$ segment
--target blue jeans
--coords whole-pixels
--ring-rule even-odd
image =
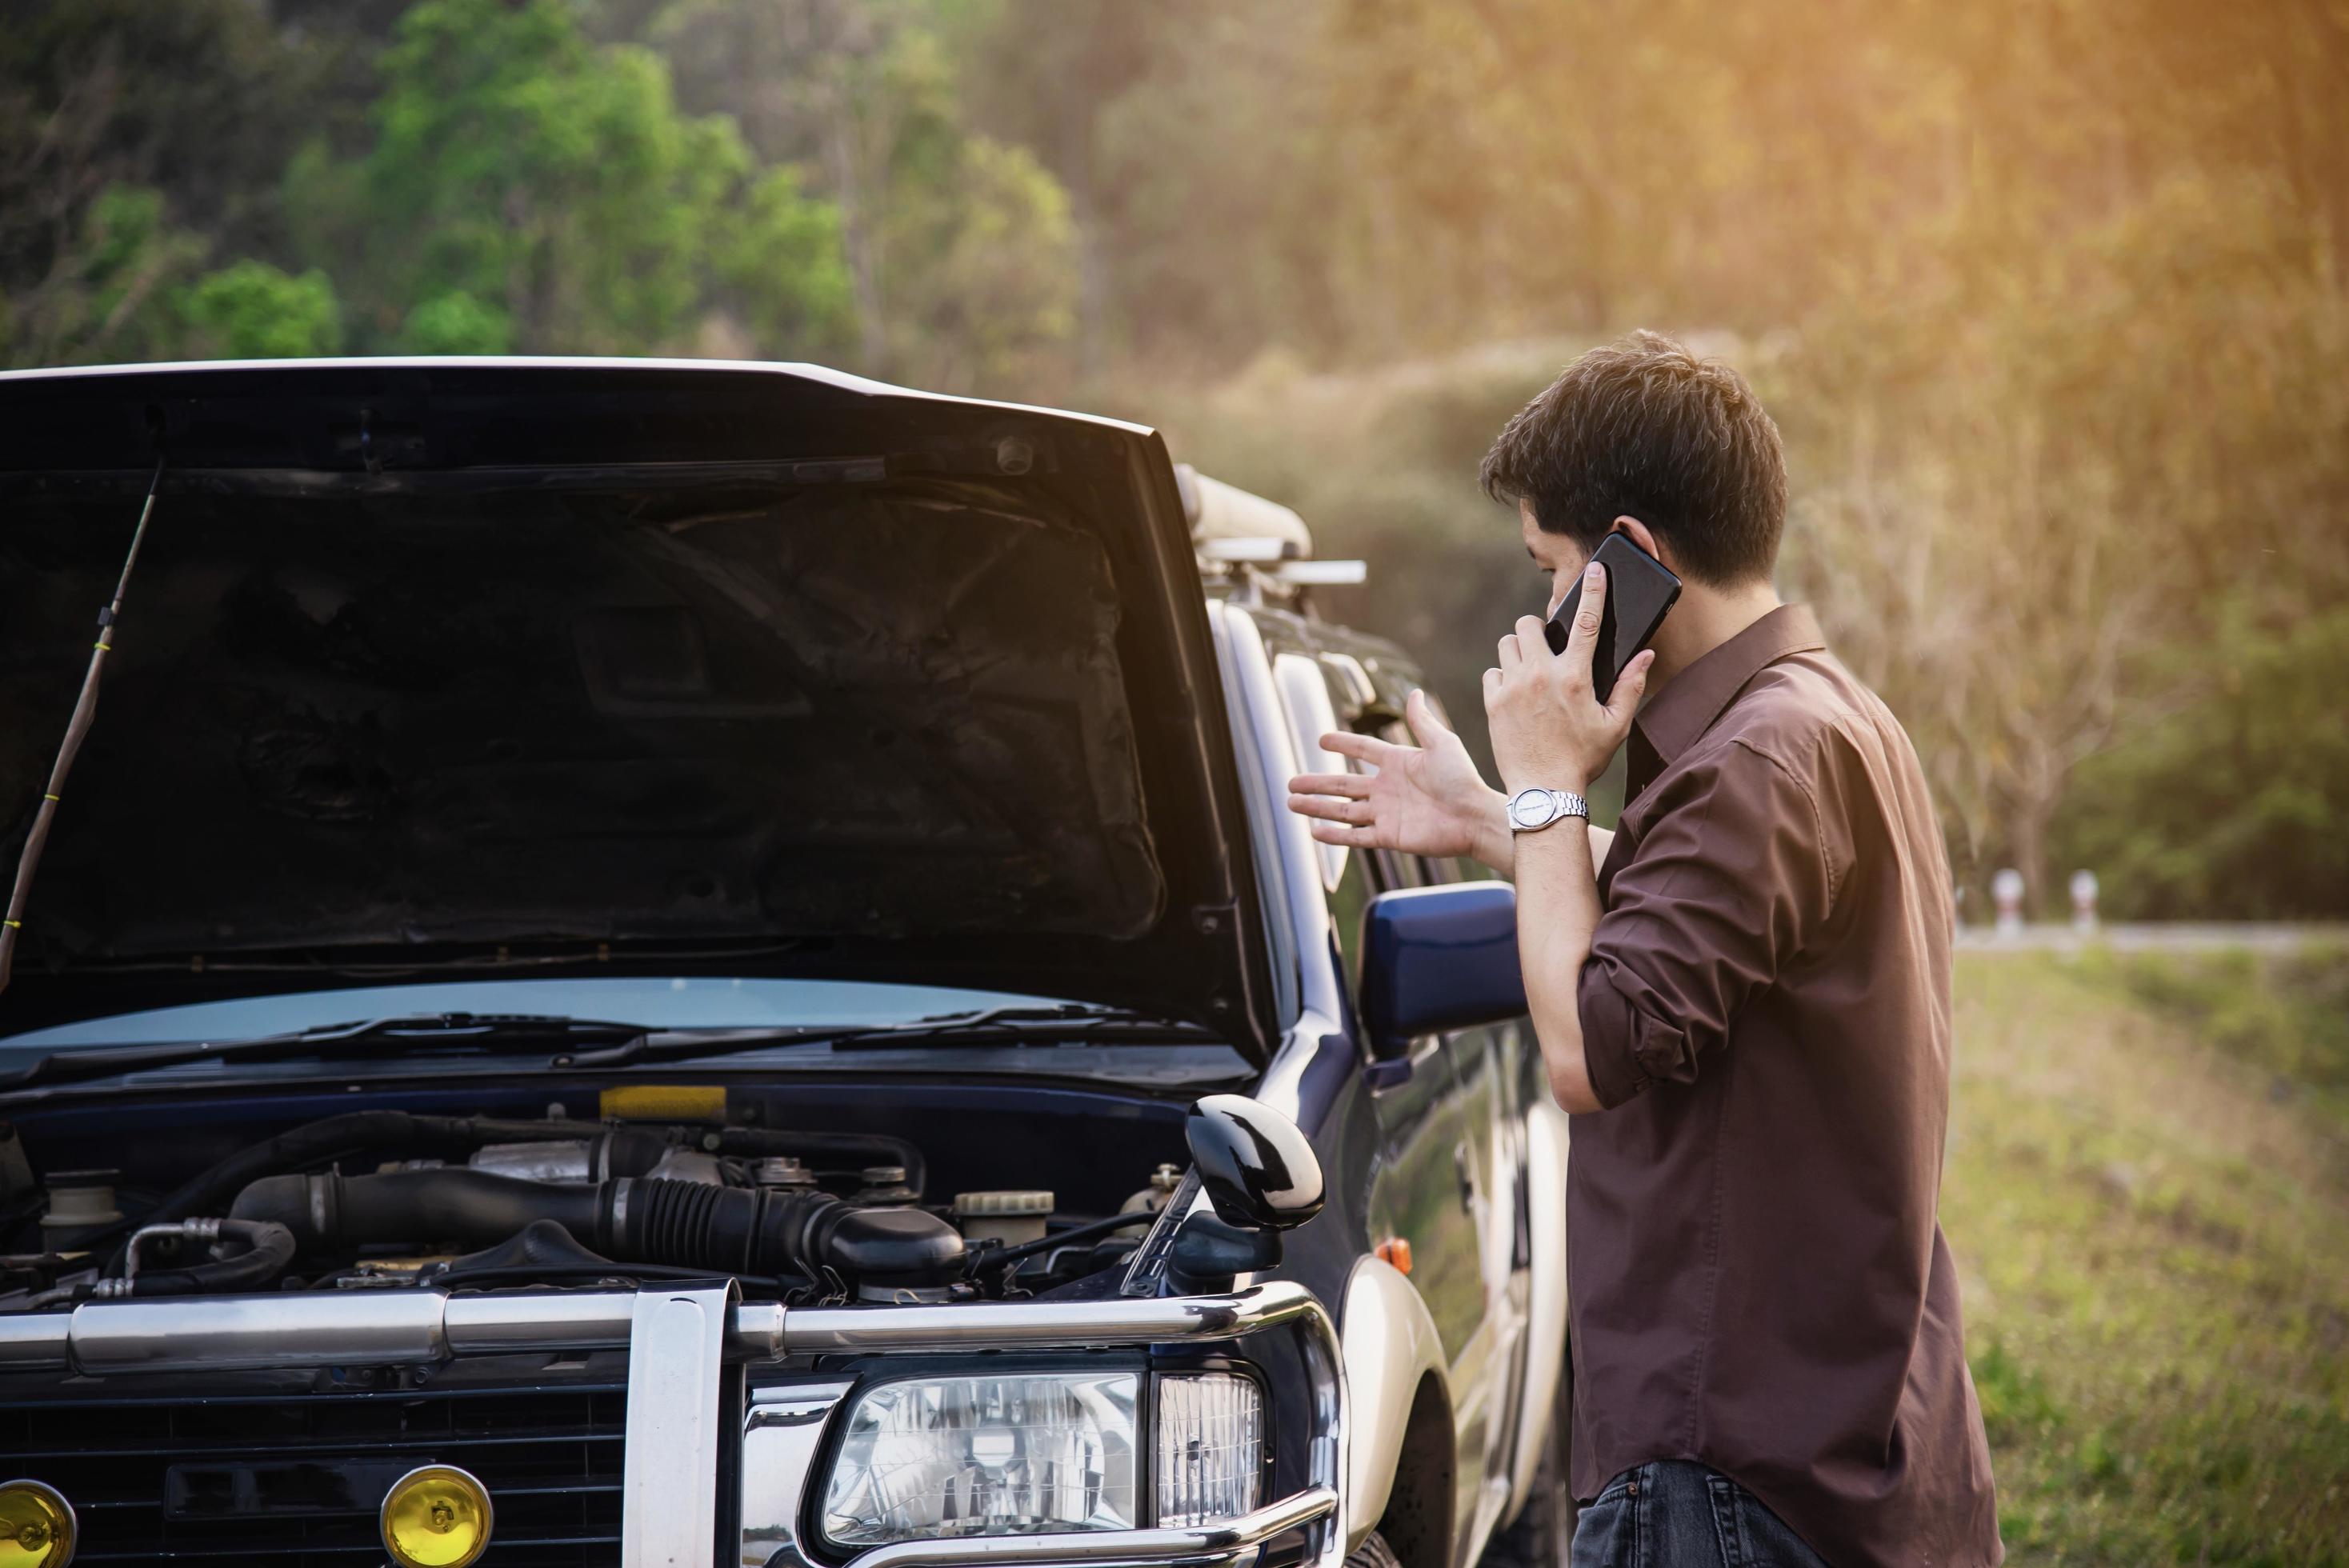
[[[1757,1499],[1726,1477],[1692,1461],[1651,1461],[1619,1474],[1591,1504],[1582,1509],[1571,1545],[1571,1568],[1826,1568],[1820,1557]]]

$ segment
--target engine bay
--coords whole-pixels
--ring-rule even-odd
[[[97,1166],[84,1140],[31,1117],[0,1129],[0,1314],[65,1310],[87,1301],[301,1290],[504,1289],[733,1276],[747,1297],[798,1305],[1021,1299],[1122,1270],[1184,1178],[1180,1107],[1077,1091],[1040,1095],[1026,1110],[976,1117],[957,1094],[907,1088],[894,1109],[868,1095],[776,1106],[768,1097],[696,1089],[683,1096],[703,1118],[613,1113],[659,1097],[604,1095],[591,1118],[559,1098],[535,1118],[368,1108],[285,1122],[264,1113],[241,1128],[216,1118],[108,1142],[119,1165]]]

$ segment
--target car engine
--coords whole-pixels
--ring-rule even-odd
[[[37,1218],[20,1212],[0,1242],[0,1314],[62,1308],[90,1300],[286,1290],[451,1289],[734,1276],[746,1295],[794,1304],[1004,1299],[1045,1292],[1122,1264],[1181,1180],[1172,1164],[1133,1173],[1143,1184],[1113,1213],[1061,1212],[1049,1190],[967,1190],[940,1203],[925,1198],[926,1161],[913,1142],[885,1134],[635,1122],[526,1121],[368,1110],[319,1119],[249,1145],[123,1217],[109,1171],[53,1171],[43,1184]]]

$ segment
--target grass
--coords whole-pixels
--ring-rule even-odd
[[[1941,1211],[1964,1284],[1969,1351],[1993,1449],[2003,1532],[2014,1564],[2349,1564],[2349,948],[2290,955],[1965,954],[1957,972],[1957,1081]]]

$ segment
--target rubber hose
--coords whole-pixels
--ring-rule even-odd
[[[336,1172],[267,1176],[246,1186],[230,1212],[237,1219],[271,1221],[286,1226],[302,1250],[338,1253],[378,1243],[439,1242],[484,1247],[503,1241],[541,1219],[559,1222],[581,1244],[613,1259],[765,1275],[814,1273],[824,1266],[861,1277],[911,1283],[944,1283],[958,1275],[965,1246],[948,1223],[919,1209],[864,1209],[825,1193],[791,1193],[654,1179],[620,1179],[598,1184],[548,1183],[462,1169],[440,1169],[346,1177]]]
[[[256,1178],[371,1154],[407,1159],[464,1157],[489,1142],[590,1140],[605,1130],[600,1124],[439,1117],[391,1110],[362,1110],[308,1122],[239,1151],[170,1191],[149,1213],[118,1226],[123,1235],[139,1224],[163,1222],[202,1213],[215,1213]],[[868,1163],[901,1163],[915,1191],[922,1192],[926,1171],[920,1152],[908,1141],[884,1134],[811,1132],[739,1128],[718,1130],[719,1152],[746,1157],[813,1154],[868,1157]],[[119,1252],[109,1273],[119,1273],[121,1257]],[[103,1233],[85,1239],[86,1244],[105,1239]]]
[[[181,1295],[259,1289],[274,1282],[291,1263],[296,1252],[295,1234],[283,1223],[231,1219],[221,1222],[221,1239],[242,1243],[244,1250],[229,1257],[176,1269],[146,1271],[133,1277],[129,1294],[135,1297]]]

